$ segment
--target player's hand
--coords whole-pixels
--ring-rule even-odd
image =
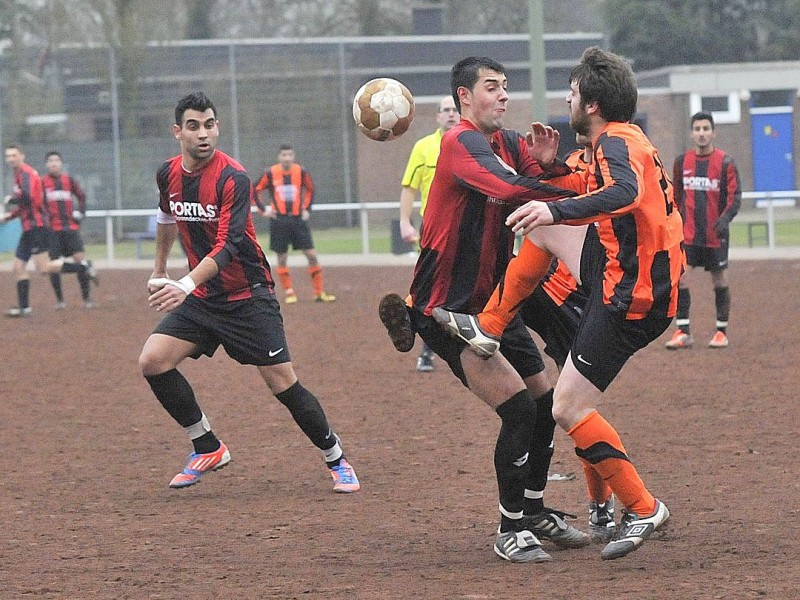
[[[400,232],[402,240],[408,243],[413,243],[418,241],[419,237],[415,228],[409,223],[404,223],[400,222]]]
[[[271,218],[275,218],[275,212],[274,208],[270,205],[265,210],[263,214],[268,218],[273,219]]]
[[[73,220],[77,222],[79,222],[84,218],[84,214],[80,211],[75,209],[72,213]]]
[[[546,203],[538,201],[531,201],[526,204],[519,207],[508,216],[506,220],[506,225],[511,227],[513,233],[519,233],[526,235],[536,227],[549,225],[553,223],[554,219]]]
[[[538,122],[531,123],[531,130],[526,133],[526,139],[529,155],[541,165],[546,166],[552,164],[556,157],[560,140],[560,133],[556,129]]]
[[[310,218],[310,211],[306,209],[303,209],[301,213],[301,217],[303,221],[308,221]]]
[[[177,308],[196,287],[194,281],[188,275],[176,281],[165,277],[152,278],[148,280],[148,290],[155,289],[148,298],[149,306],[156,309],[159,312],[169,312]]]
[[[727,239],[729,232],[729,226],[728,222],[724,219],[720,218],[714,224],[713,228],[718,238],[723,239]]]

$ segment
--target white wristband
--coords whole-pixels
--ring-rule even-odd
[[[148,286],[160,289],[167,285],[171,285],[179,289],[188,296],[196,289],[196,285],[189,275],[188,275],[177,281],[167,278],[154,278],[148,280]]]
[[[188,274],[176,282],[178,287],[188,296],[196,289],[196,285],[192,278]]]

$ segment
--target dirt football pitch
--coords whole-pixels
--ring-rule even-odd
[[[321,458],[252,369],[237,365],[222,353],[181,366],[214,428],[232,451],[232,464],[189,489],[171,490],[166,483],[181,469],[192,446],[154,398],[136,366],[139,350],[160,316],[147,308],[144,286],[149,270],[103,271],[94,295],[100,307],[91,311],[81,308],[75,278],[64,277],[68,309],[56,312],[48,281],[37,277],[32,282],[33,317],[1,320],[0,418],[3,462],[0,546],[0,598],[139,599],[205,598],[391,599],[620,598],[800,598],[800,490],[797,467],[800,342],[800,260],[735,262],[731,268],[731,346],[723,351],[705,348],[714,330],[713,296],[708,276],[694,279],[692,320],[696,345],[691,351],[669,352],[662,347],[670,332],[634,357],[608,390],[602,410],[618,431],[649,488],[668,505],[672,515],[668,528],[625,559],[600,561],[600,546],[552,552],[552,563],[522,566],[501,561],[492,551],[498,515],[492,453],[500,420],[439,363],[433,373],[414,372],[418,346],[408,354],[395,353],[377,317],[377,302],[387,291],[407,292],[412,269],[408,266],[328,267],[326,287],[339,298],[334,304],[314,304],[304,268],[293,269],[301,302],[282,308],[292,356],[299,379],[320,398],[363,484],[358,494],[336,494]],[[548,484],[546,504],[579,515],[575,524],[586,530],[586,491],[568,436],[558,429],[552,472],[580,476]],[[0,291],[6,307],[15,303],[11,273],[0,273]]]

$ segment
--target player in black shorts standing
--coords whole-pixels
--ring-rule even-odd
[[[716,332],[707,345],[711,348],[726,348],[729,343],[727,332],[731,301],[731,296],[727,275],[729,247],[729,224],[737,214],[741,203],[741,186],[739,174],[732,157],[714,145],[715,133],[712,113],[698,112],[691,117],[691,136],[694,147],[675,159],[673,174],[673,188],[674,200],[684,220],[684,240],[687,264],[693,270],[699,267],[710,273],[715,296]],[[690,329],[690,311],[691,299],[688,272],[680,280],[676,321],[677,329],[665,346],[671,350],[692,348],[693,340]]]
[[[255,365],[272,393],[287,407],[297,424],[323,455],[333,479],[335,492],[356,492],[360,487],[355,471],[345,458],[339,440],[316,397],[299,383],[292,365],[269,265],[256,237],[250,211],[253,188],[246,170],[235,160],[215,148],[219,132],[216,108],[204,93],[193,93],[178,101],[172,133],[180,143],[181,154],[166,161],[156,175],[160,195],[154,271],[148,283],[149,305],[166,314],[144,345],[139,360],[141,371],[164,408],[186,431],[195,447],[185,468],[170,481],[170,487],[181,488],[196,484],[205,473],[224,467],[231,459],[227,446],[216,437],[187,380],[176,369],[186,357],[212,356],[219,345],[239,364]],[[179,234],[186,251],[190,272],[179,280],[169,279],[166,257]]]
[[[52,151],[46,154],[46,174],[41,178],[52,232],[50,247],[50,258],[71,257],[75,263],[86,265],[85,269],[76,272],[85,308],[94,308],[90,295],[90,282],[98,283],[97,274],[91,262],[85,259],[85,248],[80,232],[80,222],[85,215],[86,209],[85,195],[77,180],[63,170],[63,160],[58,152]],[[60,273],[50,273],[50,278],[57,302],[56,307],[62,310],[65,306]]]
[[[289,245],[303,252],[308,262],[308,272],[313,286],[315,301],[320,302],[332,302],[337,299],[334,295],[326,293],[324,289],[322,270],[309,225],[310,213],[314,197],[314,184],[309,172],[295,160],[295,149],[289,144],[282,144],[279,149],[278,162],[267,169],[256,185],[254,199],[259,209],[260,213],[270,218],[270,249],[276,252],[278,262],[277,271],[280,282],[286,293],[285,304],[294,304],[299,300],[294,290],[288,264],[288,255]],[[269,196],[269,205],[263,204],[260,194],[265,190]]]

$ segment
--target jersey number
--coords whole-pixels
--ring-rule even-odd
[[[664,197],[666,214],[667,216],[671,215],[675,208],[675,205],[673,200],[667,192],[669,185],[669,181],[662,163],[658,155],[653,153],[654,163],[660,174],[659,183]]]

